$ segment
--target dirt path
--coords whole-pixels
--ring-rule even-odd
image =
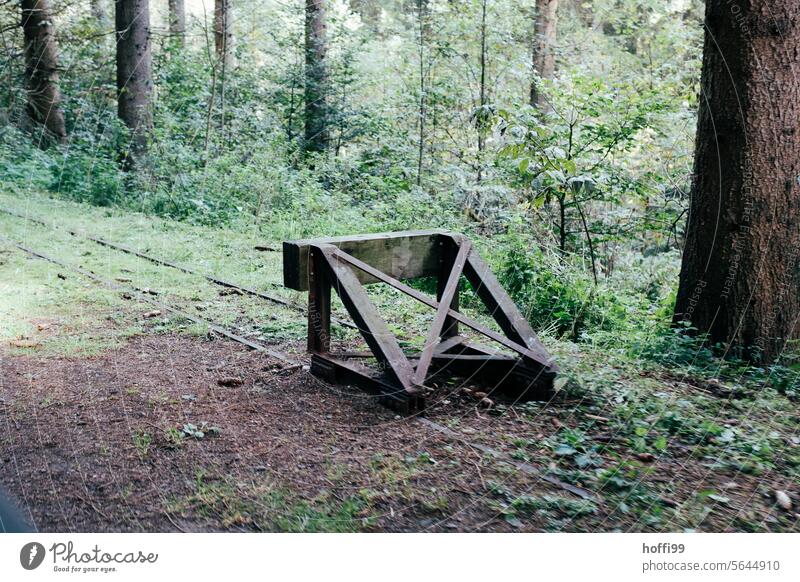
[[[0,373],[0,424],[3,428],[0,481],[25,507],[40,531],[149,531],[242,529],[287,530],[507,530],[511,528],[486,501],[487,479],[504,480],[497,467],[485,466],[483,456],[405,419],[400,420],[360,392],[326,386],[301,369],[283,373],[278,363],[229,342],[174,335],[139,337],[121,348],[93,358],[3,357]],[[179,434],[188,423],[204,432],[203,438]]]

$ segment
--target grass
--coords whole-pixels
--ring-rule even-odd
[[[311,533],[324,532],[342,533],[359,531],[371,525],[371,520],[366,513],[364,501],[357,497],[340,500],[324,493],[310,500],[303,499],[289,491],[276,485],[266,477],[259,480],[246,483],[223,478],[215,479],[202,471],[197,471],[193,485],[193,491],[188,495],[170,500],[166,507],[167,511],[181,515],[190,514],[213,520],[221,524],[223,528],[279,532]]]
[[[499,406],[488,414],[519,418],[515,429],[506,433],[466,434],[505,448],[515,459],[545,466],[560,479],[600,493],[603,505],[536,495],[512,467],[492,458],[485,460],[504,481],[481,501],[511,523],[542,522],[544,529],[601,528],[623,522],[633,529],[669,530],[731,528],[747,531],[797,531],[794,514],[774,510],[774,491],[800,482],[800,416],[795,399],[775,387],[769,371],[716,360],[685,359],[689,364],[653,358],[646,349],[544,339],[568,380],[561,395],[566,405],[531,403],[509,411]],[[208,329],[167,314],[145,320],[141,314],[154,308],[43,261],[32,259],[7,244],[0,244],[0,342],[9,353],[48,356],[89,356],[114,347],[135,334],[178,332],[202,336]],[[264,224],[223,231],[61,201],[31,194],[24,199],[0,192],[0,205],[82,232],[95,235],[255,288],[302,302],[301,295],[278,287],[281,277],[281,253],[253,250],[257,244],[277,244],[281,238]],[[273,484],[252,485],[200,478],[189,496],[173,501],[177,513],[195,508],[227,526],[286,531],[353,531],[363,527],[373,503],[399,498],[436,514],[447,512],[447,495],[440,491],[420,491],[413,483],[434,466],[423,454],[406,459],[384,453],[370,460],[373,483],[351,499],[302,499]],[[0,230],[5,236],[111,280],[126,280],[158,291],[158,298],[261,341],[279,344],[286,351],[303,351],[304,317],[295,311],[246,296],[220,294],[220,288],[199,277],[164,268],[69,235],[0,214]],[[391,311],[394,328],[406,338],[423,336],[432,314],[398,298],[396,292],[376,287],[369,291],[376,302]],[[738,397],[718,397],[705,388],[711,378],[722,378]],[[466,417],[442,420],[454,430],[469,430]],[[138,433],[133,443],[143,458],[151,445]],[[334,328],[337,339],[353,340],[353,330]],[[13,341],[28,342],[31,347],[13,347]],[[182,440],[171,434],[177,448]]]

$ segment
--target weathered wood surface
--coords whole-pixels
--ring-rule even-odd
[[[528,333],[515,331],[513,336],[525,339],[526,345],[521,344],[493,331],[458,312],[450,309],[447,314],[455,320],[528,359],[532,364],[542,366],[553,372],[558,372],[558,366],[540,343],[532,331]],[[390,276],[353,257],[335,250],[332,254],[336,257],[371,275],[377,280],[399,290],[409,296],[434,309],[438,310],[440,304],[426,295]],[[506,321],[499,320],[496,312],[492,314],[500,324],[513,325],[520,317],[511,317],[513,310],[502,314]],[[472,258],[477,256],[475,252],[470,252],[465,267],[465,274]],[[511,310],[512,305],[504,305],[505,308]],[[532,345],[535,349],[528,349],[527,344]]]
[[[425,231],[403,231],[399,232],[284,241],[283,246],[283,262],[284,284],[288,288],[304,292],[309,289],[308,266],[309,250],[311,246],[333,245],[348,254],[367,263],[379,270],[401,280],[429,276],[436,276],[440,272],[443,247],[451,235],[443,230],[429,230]],[[356,276],[362,284],[377,283],[377,279],[362,271],[356,271]]]
[[[440,340],[444,326],[450,318],[449,313],[453,300],[457,293],[459,280],[471,249],[471,241],[462,238],[459,249],[444,287],[438,308],[430,329],[416,369],[413,381],[417,385],[423,385],[427,376],[428,369],[435,349]]]
[[[411,394],[417,391],[412,382],[414,371],[398,342],[358,281],[354,270],[338,260],[336,247],[326,246],[312,248],[314,253],[321,252],[327,261],[330,270],[329,276],[343,303],[359,328],[363,337],[377,359],[405,390]]]
[[[312,355],[312,373],[329,381],[354,383],[379,396],[383,403],[404,412],[422,411],[429,391],[425,381],[444,374],[476,379],[487,386],[490,392],[497,390],[515,399],[550,398],[558,368],[523,316],[467,238],[462,235],[435,230],[292,241],[284,242],[284,280],[287,287],[309,291],[309,329],[308,348]],[[405,353],[361,284],[380,282],[386,284],[436,310],[423,350],[417,354]],[[330,303],[332,290],[337,293],[371,352],[331,353],[330,330]],[[459,279],[463,276],[468,280],[503,332],[498,333],[458,312]],[[519,356],[509,356],[478,345],[457,333],[459,323],[515,352]],[[436,300],[400,281],[425,276],[435,276],[437,280]],[[380,368],[377,374],[361,364],[366,356],[375,358]]]

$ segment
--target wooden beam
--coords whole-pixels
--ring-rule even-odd
[[[338,250],[332,245],[314,246],[314,252],[319,251],[326,258],[332,285],[359,329],[364,339],[377,359],[408,393],[414,394],[420,391],[412,382],[414,370],[395,338],[371,301],[350,266],[340,261],[336,254]]]
[[[450,235],[444,230],[427,230],[425,231],[406,231],[365,235],[356,235],[287,241],[283,242],[283,265],[284,285],[292,290],[305,291],[309,290],[308,271],[310,246],[332,245],[357,258],[398,279],[408,279],[429,276],[435,276],[439,273],[442,250]],[[356,277],[362,283],[374,283],[377,281],[365,273],[357,272]]]
[[[471,249],[471,242],[467,239],[463,239],[459,241],[459,249],[452,265],[448,279],[441,296],[439,305],[424,345],[415,373],[413,380],[415,384],[420,385],[424,383],[434,350],[441,337],[443,328],[449,317],[449,313],[453,299],[457,293],[459,280]]]
[[[440,257],[440,271],[437,277],[437,301],[442,302],[442,298],[445,291],[451,269],[459,249],[457,242],[466,238],[461,235],[453,235],[448,239],[442,238],[442,251]],[[447,315],[441,335],[444,339],[458,335],[458,322]],[[459,295],[460,283],[458,283],[449,307],[455,311],[459,311]]]
[[[318,249],[311,247],[309,254],[309,272],[308,339],[308,351],[315,353],[325,353],[330,351],[331,301],[331,284],[327,264],[327,260]]]
[[[404,390],[392,384],[389,380],[374,374],[367,368],[339,358],[334,357],[330,354],[312,354],[311,365],[311,370],[313,374],[331,383],[350,384],[358,387],[370,394],[376,395],[379,403],[403,414],[413,414],[423,412],[426,404],[424,396],[410,394]]]
[[[449,309],[448,315],[472,329],[530,360],[534,364],[545,367],[549,371],[554,372],[558,370],[557,366],[543,347],[535,352],[522,345],[499,334],[456,311]],[[431,298],[386,274],[379,271],[361,261],[338,250],[333,250],[332,255],[363,270],[377,279],[401,291],[434,309],[438,309],[439,303]],[[476,254],[473,248],[469,256]]]
[[[464,271],[465,276],[469,280],[476,292],[504,333],[512,340],[523,345],[534,354],[537,361],[545,361],[549,359],[548,353],[527,321],[497,280],[491,270],[475,251],[469,255]]]

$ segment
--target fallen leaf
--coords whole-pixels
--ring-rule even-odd
[[[9,342],[12,347],[23,348],[35,348],[40,347],[41,343],[36,341],[30,340],[13,340]]]

